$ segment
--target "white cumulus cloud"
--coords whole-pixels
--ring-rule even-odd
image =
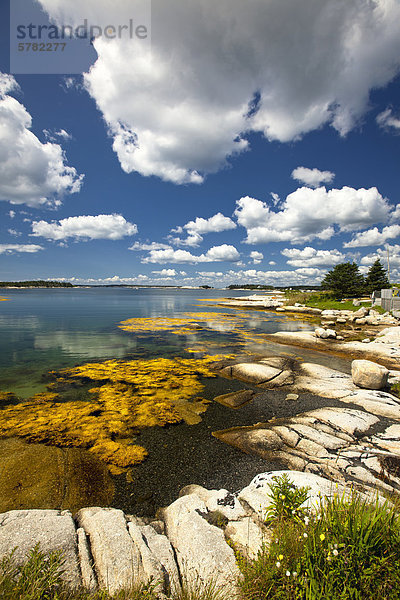
[[[187,238],[183,239],[179,237],[171,237],[171,242],[177,245],[190,246],[194,247],[199,245],[203,240],[203,235],[209,233],[217,233],[228,230],[234,229],[237,227],[236,223],[219,212],[208,219],[197,217],[194,221],[190,221],[182,227],[178,227],[172,230],[172,232],[180,234],[186,231],[187,233]]]
[[[152,0],[152,49],[139,41],[97,39],[94,43],[99,59],[85,76],[85,85],[103,116],[113,140],[113,147],[125,172],[136,171],[146,176],[154,175],[175,183],[200,183],[206,173],[216,171],[232,155],[248,148],[247,132],[262,132],[268,140],[291,141],[328,123],[343,135],[352,129],[368,108],[370,91],[384,86],[399,73],[400,39],[398,32],[400,6],[397,0],[298,0],[247,2],[240,0],[198,1],[192,2]],[[124,1],[108,2],[96,0],[39,0],[53,18],[78,24],[86,17],[98,22],[125,23],[132,16],[131,3]]]
[[[332,172],[328,171],[321,171],[316,168],[311,169],[301,166],[293,170],[292,174],[292,178],[300,182],[312,187],[319,187],[323,183],[331,183],[336,175]]]
[[[355,247],[376,246],[384,244],[388,240],[398,238],[400,237],[400,225],[389,225],[391,226],[384,227],[380,233],[377,227],[356,234],[353,239],[346,243],[344,243],[344,247],[350,248]]]
[[[169,249],[170,245],[155,242],[145,243],[135,242],[130,248],[129,246],[129,250],[134,251],[147,251],[156,250]]]
[[[150,251],[149,255],[142,260],[142,263],[156,263],[160,264],[173,263],[190,263],[195,264],[199,263],[216,262],[228,261],[229,262],[236,262],[239,260],[240,256],[237,250],[234,246],[223,244],[224,245],[211,247],[205,254],[197,255],[193,255],[188,251],[179,249],[175,250],[171,248],[163,250],[154,250]]]
[[[8,201],[13,204],[25,204],[32,207],[49,206],[56,206],[60,204],[63,195],[75,193],[80,190],[83,179],[83,175],[78,176],[76,169],[67,165],[65,156],[60,145],[48,142],[43,144],[31,130],[32,118],[24,106],[8,93],[19,88],[13,77],[0,73],[0,200]]]
[[[388,245],[384,248],[379,248],[374,252],[362,257],[361,261],[361,265],[371,266],[375,260],[379,258],[384,266],[388,265],[387,264],[387,257],[389,252],[389,260],[390,266],[400,267],[400,244],[396,244],[392,245]]]
[[[391,128],[395,130],[400,130],[400,118],[394,115],[392,108],[388,108],[377,116],[376,120],[379,126],[383,128]]]
[[[50,240],[65,240],[69,238],[73,238],[77,240],[93,240],[97,239],[118,240],[126,236],[131,236],[137,234],[137,226],[125,220],[122,215],[116,214],[106,215],[102,214],[97,216],[83,216],[69,217],[58,221],[47,222],[43,220],[39,221],[33,221],[32,226],[33,236],[43,237]]]
[[[237,203],[238,207],[235,212],[239,224],[247,229],[247,244],[265,243],[276,241],[289,241],[293,243],[305,243],[316,239],[327,240],[335,234],[334,225],[338,227],[339,231],[349,231],[358,230],[377,223],[387,221],[390,215],[391,207],[375,187],[355,189],[346,186],[340,189],[334,189],[327,191],[325,187],[314,189],[303,187],[288,195],[278,211],[271,210],[267,204],[251,197],[243,197]]]
[[[27,244],[0,244],[0,254],[24,253],[35,253],[39,251],[44,249],[41,245]]]
[[[53,142],[60,138],[65,141],[68,141],[72,139],[72,135],[67,132],[66,130],[62,129],[53,132],[49,130],[45,129],[44,128],[43,132],[46,138],[47,139]]]
[[[175,269],[163,269],[159,271],[152,271],[153,274],[157,274],[161,276],[162,277],[173,277],[177,276],[177,271],[176,273]]]
[[[254,264],[258,264],[261,262],[264,257],[262,253],[257,251],[252,251],[250,254],[250,258],[252,259]]]
[[[336,249],[332,250],[318,250],[312,247],[305,247],[304,249],[292,248],[286,248],[281,251],[282,255],[288,258],[287,263],[293,266],[303,268],[319,266],[333,266],[345,261],[346,256]]]

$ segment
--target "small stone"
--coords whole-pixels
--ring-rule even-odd
[[[353,306],[359,307],[361,303],[360,302],[360,301],[355,299],[354,301],[353,299]]]
[[[298,394],[290,393],[289,395],[288,393],[285,399],[288,401],[296,401],[299,397],[299,395]]]
[[[361,341],[364,343],[369,343],[371,341],[370,338],[365,338]]]

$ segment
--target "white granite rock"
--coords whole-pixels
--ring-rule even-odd
[[[83,528],[78,528],[77,531],[78,547],[78,551],[82,582],[83,587],[91,591],[97,590],[97,583],[94,571],[94,567],[86,534]]]
[[[92,555],[94,559],[96,573],[99,585],[114,594],[124,587],[128,588],[135,583],[141,583],[146,580],[144,574],[139,551],[128,532],[126,520],[123,512],[118,509],[93,507],[81,509],[76,516],[78,523],[85,531],[89,538]]]
[[[359,387],[366,389],[380,390],[384,388],[387,384],[389,372],[387,368],[371,361],[365,360],[353,360],[351,365],[353,383]]]
[[[156,532],[152,526],[148,525],[140,527],[140,528],[144,541],[153,555],[159,562],[162,566],[164,573],[164,580],[166,585],[166,589],[170,588],[173,595],[178,595],[181,588],[179,580],[179,574],[172,547],[167,537]]]
[[[268,547],[271,541],[271,536],[267,529],[262,530],[260,526],[254,522],[251,517],[247,517],[239,521],[230,522],[225,529],[225,537],[232,542],[245,557],[251,560],[256,559],[259,553],[266,547]]]
[[[218,511],[229,520],[235,521],[247,515],[246,514],[236,496],[224,489],[218,490],[210,490],[198,485],[190,485],[184,487],[179,494],[181,497],[185,495],[194,494],[200,498],[205,504],[208,511],[213,512]]]
[[[19,567],[26,562],[30,551],[38,544],[41,551],[46,554],[56,551],[62,552],[64,561],[62,567],[64,571],[63,579],[72,587],[78,587],[81,583],[78,555],[77,537],[74,523],[70,511],[46,510],[32,510],[13,510],[0,514],[0,559],[9,555],[15,548],[14,558]]]
[[[269,381],[278,376],[281,372],[281,370],[261,363],[240,363],[232,366],[232,370],[231,372],[233,377],[237,378],[250,383],[259,384]]]
[[[302,417],[309,416],[325,422],[342,431],[351,436],[364,434],[374,425],[379,422],[379,419],[375,416],[356,409],[344,408],[336,408],[326,407],[303,413]]]
[[[190,587],[203,586],[212,583],[218,588],[222,589],[233,598],[237,597],[238,592],[237,583],[240,573],[237,566],[233,550],[227,545],[222,530],[208,523],[200,514],[208,512],[204,502],[195,495],[191,494],[180,498],[163,510],[167,535],[175,551],[181,575]]]
[[[144,538],[140,527],[131,520],[128,524],[128,531],[134,543],[140,554],[141,564],[143,571],[142,583],[152,582],[155,587],[155,591],[165,591],[167,582],[164,576],[164,570],[159,560],[151,551]]]
[[[240,492],[239,498],[247,503],[259,517],[259,518],[264,521],[271,503],[271,497],[270,484],[274,484],[273,477],[280,477],[284,472],[288,474],[291,481],[296,487],[310,487],[309,497],[301,507],[308,507],[312,510],[316,510],[320,505],[321,498],[326,497],[332,497],[336,494],[343,494],[345,490],[344,486],[312,473],[295,471],[277,471],[260,474],[256,476],[249,485]]]
[[[377,334],[375,342],[378,343],[393,344],[400,347],[400,326],[396,327],[390,327],[383,330]]]

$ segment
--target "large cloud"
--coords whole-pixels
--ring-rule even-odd
[[[149,255],[142,260],[143,263],[171,264],[176,263],[190,263],[195,264],[199,263],[218,262],[226,261],[231,262],[236,262],[241,258],[237,250],[234,246],[223,244],[224,245],[211,247],[205,254],[198,255],[194,255],[185,250],[175,250],[171,248],[163,250],[154,250],[150,251]]]
[[[252,244],[276,241],[289,241],[293,243],[305,243],[317,238],[323,240],[331,238],[335,234],[334,224],[343,232],[362,229],[373,224],[386,221],[389,217],[391,208],[388,202],[381,195],[375,187],[367,189],[362,188],[358,189],[347,187],[327,191],[325,187],[314,189],[302,187],[289,195],[276,213],[265,203],[250,197],[243,197],[237,203],[238,207],[235,212],[239,224],[246,228],[247,234],[246,243]]]
[[[384,86],[398,73],[400,52],[398,29],[400,6],[397,0],[267,0],[256,2],[237,0],[198,0],[192,2],[152,0],[152,52],[140,41],[98,39],[94,43],[99,58],[85,78],[85,85],[103,115],[113,139],[113,147],[125,171],[157,176],[176,183],[201,182],[203,173],[212,172],[224,163],[227,157],[248,147],[244,137],[247,131],[260,131],[270,140],[291,141],[328,123],[343,135],[347,133],[367,109],[370,90]],[[53,17],[73,19],[77,25],[85,17],[113,23],[125,22],[134,14],[137,2],[94,0],[39,0]]]
[[[86,216],[79,216],[66,218],[59,221],[47,222],[43,220],[39,221],[33,221],[32,226],[33,236],[43,237],[50,240],[65,240],[69,238],[73,238],[77,240],[89,240],[98,239],[119,240],[126,236],[131,236],[137,234],[137,226],[125,220],[124,216],[117,214],[110,215]]]
[[[292,266],[301,267],[330,266],[336,265],[344,261],[345,261],[346,256],[336,249],[332,250],[317,250],[311,247],[305,247],[303,250],[296,248],[282,250],[281,254],[288,258],[287,263]]]
[[[66,160],[60,145],[50,142],[43,144],[31,131],[32,119],[25,107],[7,93],[18,88],[14,78],[0,73],[0,200],[8,201],[13,204],[25,204],[32,207],[59,205],[64,194],[79,192],[82,182],[83,176],[78,176],[75,168],[66,165]]]

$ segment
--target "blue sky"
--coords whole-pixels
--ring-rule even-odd
[[[343,2],[339,0],[298,0],[251,2],[244,7],[237,0],[221,0],[217,8],[208,0],[182,5],[177,1],[152,1],[151,48],[139,40],[94,40],[97,58],[87,74],[10,74],[8,12],[3,4],[0,81],[0,280],[64,279],[76,282],[223,286],[232,283],[264,283],[276,285],[305,285],[319,283],[325,272],[343,260],[355,260],[364,272],[378,256],[385,264],[388,246],[393,278],[400,280],[400,200],[399,196],[400,70],[399,3],[393,0]],[[96,0],[39,0],[55,23],[71,22],[122,23],[131,15],[136,2],[120,0],[112,4]]]

